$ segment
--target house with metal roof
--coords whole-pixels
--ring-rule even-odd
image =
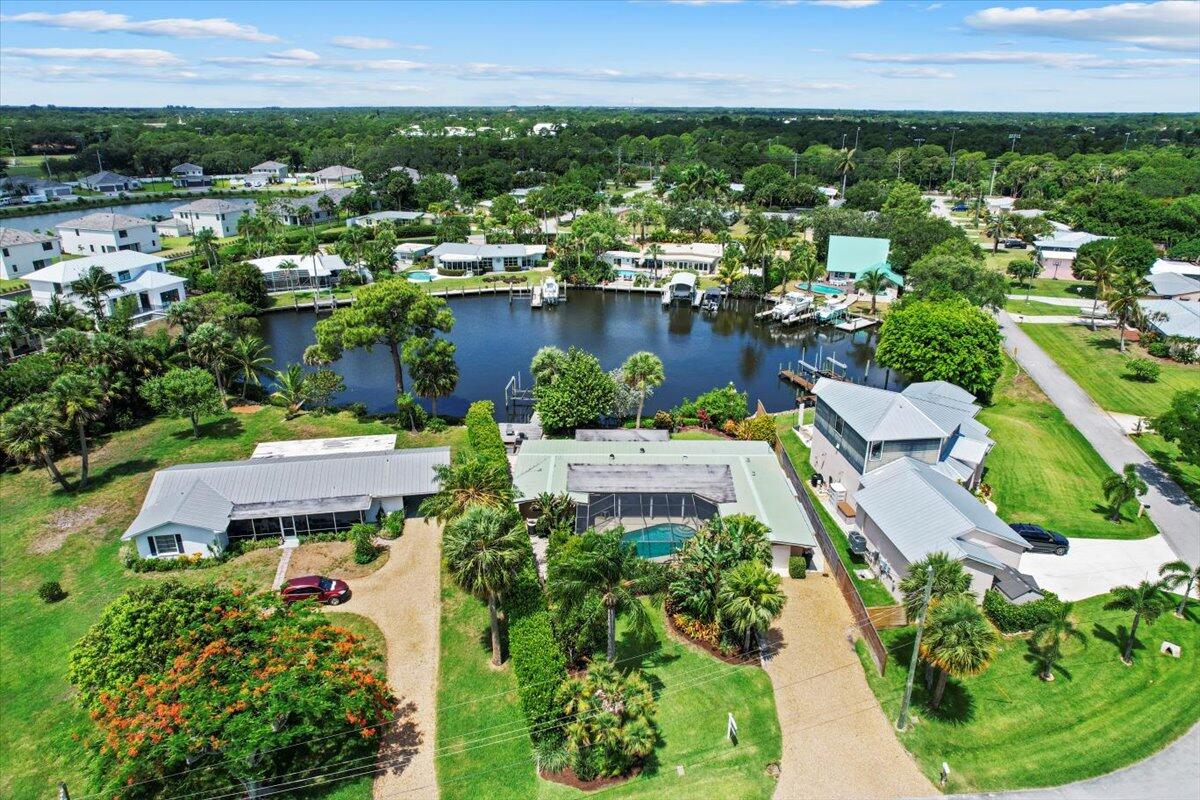
[[[1160,336],[1196,340],[1200,341],[1200,303],[1176,299],[1150,299],[1138,301],[1147,318],[1147,326]]]
[[[81,311],[90,312],[86,298],[73,292],[72,284],[96,266],[113,276],[116,287],[104,295],[105,314],[111,314],[119,302],[132,297],[137,315],[161,315],[174,303],[186,298],[186,279],[166,271],[166,258],[127,250],[123,250],[83,258],[62,260],[24,276],[29,285],[32,301],[46,308],[55,297],[72,304]]]
[[[234,540],[247,539],[297,540],[312,534],[345,531],[358,522],[374,522],[381,510],[388,513],[409,509],[437,490],[435,466],[449,464],[449,448],[430,448],[266,457],[239,461],[180,465],[156,472],[139,513],[121,538],[134,543],[140,557],[217,556]]]
[[[155,222],[149,220],[118,213],[96,212],[62,222],[55,226],[61,240],[62,252],[84,255],[115,252],[123,250],[132,250],[143,253],[152,253],[161,250],[159,235]]]
[[[1021,556],[1032,547],[963,486],[928,463],[904,456],[864,475],[857,496],[859,528],[867,542],[868,560],[886,584],[896,593],[899,582],[908,575],[910,565],[938,551],[960,561],[971,580],[971,591],[980,598],[987,589],[997,588],[1010,602],[1025,603],[1042,596],[1035,579],[1019,571]]]
[[[361,180],[362,174],[360,170],[340,165],[334,165],[312,173],[313,180],[319,185],[328,188],[334,186]]]
[[[903,278],[892,269],[889,262],[890,241],[887,239],[868,237],[838,236],[829,236],[827,263],[826,261],[828,280],[858,282],[867,271],[881,271],[887,279],[897,286],[903,286]]]
[[[38,234],[14,228],[0,227],[0,279],[9,280],[21,278],[38,269],[48,266],[56,260],[61,254],[59,238],[53,236]]]
[[[771,447],[762,441],[629,441],[533,439],[523,443],[516,455],[513,471],[518,505],[527,516],[533,514],[532,505],[540,493],[568,494],[576,506],[575,532],[623,527],[626,539],[646,558],[667,557],[708,520],[719,515],[750,514],[769,526],[773,568],[784,573],[791,555],[805,555],[814,563],[820,559],[815,535]]]
[[[1086,232],[1068,230],[1066,231],[1057,231],[1051,236],[1034,241],[1038,264],[1043,268],[1040,277],[1052,278],[1070,277],[1078,249],[1088,243],[1108,238]]]
[[[970,393],[945,381],[919,382],[897,392],[821,377],[813,387],[816,403],[810,465],[828,483],[832,497],[846,506],[842,514],[852,517],[856,494],[866,474],[905,457],[927,464],[947,477],[972,489],[980,482],[985,458],[994,443],[988,436],[988,428],[974,419],[981,408]]]
[[[331,214],[325,209],[326,204],[322,203],[322,198],[328,198],[337,208],[354,190],[347,188],[331,188],[301,198],[280,200],[275,203],[276,214],[283,224],[295,226],[296,225],[320,223],[333,218],[336,214]]]
[[[1200,279],[1200,264],[1186,261],[1158,258],[1150,268],[1150,275],[1155,275],[1169,273],[1176,273]]]
[[[316,287],[323,288],[335,285],[343,272],[354,271],[339,255],[319,253],[315,255],[278,255],[246,260],[261,272],[268,291],[291,291]]]
[[[1192,301],[1200,300],[1200,277],[1177,272],[1162,272],[1148,274],[1146,278],[1152,287],[1152,297],[1158,299],[1172,299]]]
[[[546,245],[506,244],[482,244],[447,242],[438,245],[427,254],[432,257],[436,268],[452,272],[494,272],[523,270],[538,266],[546,252]]]
[[[384,210],[348,218],[346,222],[347,226],[373,228],[382,223],[407,224],[432,219],[432,215],[426,212],[412,211]]]

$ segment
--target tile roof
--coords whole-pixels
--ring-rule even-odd
[[[151,220],[120,214],[98,212],[86,215],[82,217],[68,220],[57,224],[55,229],[76,229],[94,231],[115,231],[134,227],[149,226],[154,224]]]

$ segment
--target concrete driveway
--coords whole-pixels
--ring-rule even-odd
[[[1141,540],[1071,539],[1069,553],[1064,556],[1028,553],[1022,556],[1020,569],[1034,577],[1042,588],[1053,591],[1065,600],[1072,601],[1108,592],[1112,587],[1120,585],[1135,585],[1143,579],[1156,577],[1160,565],[1178,558],[1162,534]]]

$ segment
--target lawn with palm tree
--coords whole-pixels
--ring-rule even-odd
[[[1073,624],[1081,636],[1061,634],[1053,682],[1040,679],[1045,665],[1038,651],[1046,646],[1048,634],[1003,638],[985,671],[975,676],[948,679],[940,710],[929,709],[930,694],[918,673],[912,707],[916,722],[900,737],[927,776],[935,781],[943,760],[951,767],[946,792],[976,792],[1061,784],[1106,773],[1149,756],[1187,731],[1200,717],[1200,704],[1193,687],[1200,661],[1200,603],[1191,601],[1182,620],[1168,611],[1151,622],[1144,618],[1138,628],[1131,667],[1123,664],[1120,656],[1134,615],[1129,610],[1105,607],[1114,597],[1106,594],[1073,604]],[[890,718],[898,715],[914,633],[911,627],[881,632],[896,665],[880,677],[860,644],[860,653],[868,681]],[[1182,645],[1182,658],[1176,659],[1157,652],[1163,639]]]

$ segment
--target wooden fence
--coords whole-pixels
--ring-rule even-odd
[[[856,627],[861,633],[872,659],[881,675],[885,673],[888,657],[887,650],[881,639],[864,602],[841,559],[805,486],[783,448],[781,441],[777,441],[775,447],[777,458],[795,491],[815,533],[825,561],[853,615]]]

